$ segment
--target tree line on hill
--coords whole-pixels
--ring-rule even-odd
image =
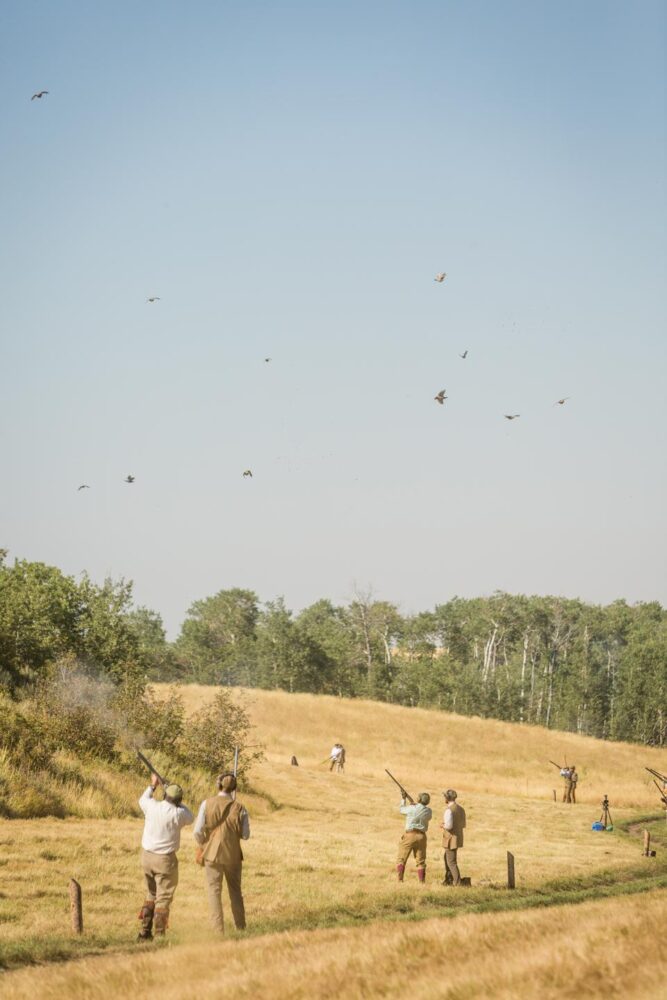
[[[225,589],[190,606],[176,642],[168,643],[159,613],[133,605],[131,583],[107,581],[98,587],[85,575],[78,581],[45,564],[17,560],[12,567],[0,557],[0,686],[15,694],[34,685],[53,663],[66,656],[74,657],[83,670],[113,684],[127,683],[128,678],[256,687],[366,698],[573,731],[582,734],[663,746],[667,741],[667,615],[659,603],[592,605],[579,600],[498,593],[486,598],[456,598],[414,615],[402,615],[396,605],[362,593],[343,606],[323,598],[295,615],[281,598],[262,603],[252,590]]]

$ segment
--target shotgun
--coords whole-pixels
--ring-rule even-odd
[[[385,768],[385,771],[394,783],[397,785],[401,792],[402,797],[408,801],[412,804],[414,804],[414,799],[409,795],[405,789],[395,777]]]
[[[161,776],[151,763],[141,752],[137,750],[137,755],[139,759],[148,769],[152,774],[155,774],[163,788],[166,788],[169,783],[166,779]]]
[[[667,783],[667,776],[651,768],[647,767],[645,769],[655,777],[663,781],[663,783]]]

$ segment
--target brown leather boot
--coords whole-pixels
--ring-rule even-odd
[[[137,939],[141,941],[149,941],[153,939],[152,931],[154,915],[154,910],[155,904],[153,900],[146,900],[139,912],[138,917],[141,922],[141,928]]]
[[[403,882],[404,878],[405,864],[397,864],[396,867],[399,882]]]
[[[154,928],[155,935],[163,936],[168,926],[169,911],[165,910],[155,909]]]

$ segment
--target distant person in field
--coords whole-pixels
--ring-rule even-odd
[[[211,921],[217,931],[224,934],[224,922],[221,896],[223,879],[226,880],[233,918],[237,930],[243,930],[246,926],[244,902],[241,886],[243,855],[240,842],[250,838],[249,816],[246,809],[235,797],[238,779],[231,773],[223,773],[216,780],[217,794],[201,803],[194,830],[194,838],[200,846],[197,860],[204,868],[207,887]]]
[[[343,772],[345,763],[345,749],[341,743],[335,743],[330,753],[330,772],[336,769],[338,773]]]
[[[457,792],[449,788],[443,795],[446,801],[442,825],[444,855],[445,877],[442,884],[457,886],[461,886],[461,878],[457,861],[457,855],[458,849],[463,847],[464,835],[464,829],[466,825],[466,812],[457,802]]]
[[[415,804],[409,804],[404,796],[401,801],[400,812],[406,817],[405,824],[405,831],[402,836],[399,844],[396,868],[399,882],[403,882],[406,863],[410,855],[414,853],[418,877],[420,884],[425,882],[427,842],[427,833],[429,822],[432,817],[432,811],[429,806],[430,796],[427,792],[421,792]]]
[[[571,770],[567,765],[560,769],[560,774],[564,781],[563,790],[563,797],[561,801],[570,803],[571,799],[571,788],[570,784]]]
[[[180,833],[182,828],[193,822],[193,815],[187,807],[182,804],[183,790],[178,784],[168,784],[164,790],[164,799],[157,801],[152,797],[159,780],[156,775],[151,774],[150,784],[139,800],[139,805],[145,816],[144,829],[142,839],[142,863],[146,888],[146,898],[139,914],[141,929],[138,936],[139,940],[152,940],[154,931],[156,935],[164,935],[168,925],[170,908],[179,879],[177,852],[180,846]]]
[[[578,775],[576,769],[576,765],[572,764],[570,768],[570,774],[568,782],[568,796],[567,801],[576,804],[576,789],[578,781]]]

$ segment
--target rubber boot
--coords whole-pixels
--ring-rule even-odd
[[[424,884],[425,882],[425,868],[419,868],[417,869],[418,879],[420,884]]]
[[[154,910],[155,904],[153,900],[146,900],[139,912],[138,917],[141,922],[141,928],[137,939],[141,941],[149,941],[153,939],[152,931],[154,915]]]
[[[404,878],[405,864],[397,864],[396,867],[399,882],[403,882]]]
[[[166,930],[168,926],[168,918],[169,914],[168,910],[155,909],[154,931],[156,936],[164,936]]]

